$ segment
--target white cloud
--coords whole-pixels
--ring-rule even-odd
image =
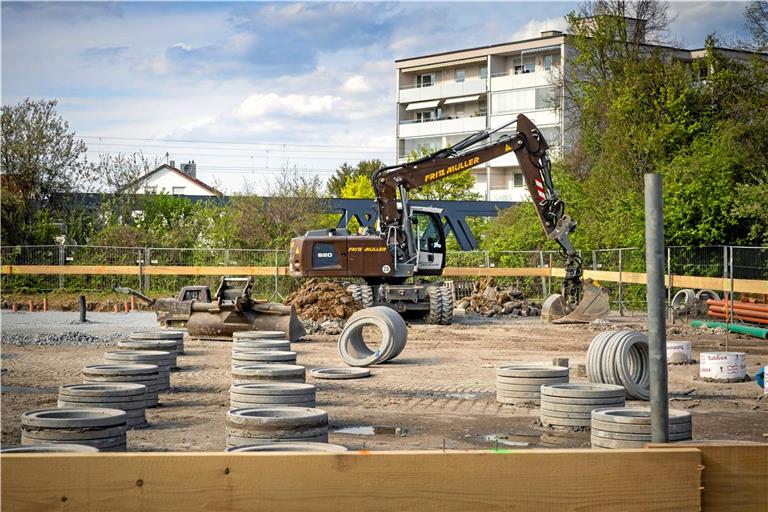
[[[372,87],[368,80],[361,75],[354,75],[346,80],[342,86],[342,90],[349,93],[362,93],[370,91]]]
[[[261,94],[257,93],[246,98],[237,108],[235,113],[236,117],[245,120],[270,114],[280,114],[299,117],[310,116],[330,112],[339,98],[331,95],[313,95],[295,94],[281,95],[274,93]]]
[[[567,23],[563,17],[557,17],[540,20],[535,19],[531,20],[522,27],[511,34],[508,39],[511,41],[529,39],[539,37],[542,31],[555,30],[566,31],[567,27]]]

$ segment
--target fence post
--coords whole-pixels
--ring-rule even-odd
[[[728,277],[728,246],[723,246],[723,277],[724,279]]]
[[[543,292],[542,299],[545,299],[549,294],[546,277],[545,276],[541,276],[542,292]],[[544,260],[543,251],[539,251],[539,258],[540,268],[544,268]]]
[[[224,265],[227,266],[229,265],[230,261],[230,249],[225,249],[224,256]]]
[[[66,265],[66,248],[63,244],[59,248],[59,265],[62,266]],[[58,287],[60,290],[64,288],[64,275],[59,273],[58,280]]]
[[[733,259],[733,246],[729,246],[729,269],[730,307],[730,315],[731,323],[733,323],[734,315],[734,282]],[[726,339],[726,353],[728,350],[727,337]],[[727,325],[726,327],[726,333],[728,330]]]
[[[597,271],[597,266],[596,251],[594,250],[592,250],[592,267],[593,271]]]
[[[144,248],[144,265],[151,266],[151,248]],[[151,287],[151,278],[150,274],[145,274],[144,276],[143,289],[148,292]]]
[[[620,247],[618,250],[618,303],[620,316],[624,316],[622,298],[623,300],[622,291],[622,250]]]
[[[667,246],[667,273],[668,277],[667,298],[667,307],[669,310],[669,316],[670,320],[674,325],[674,313],[671,306],[672,300],[672,286],[671,257],[671,248]],[[647,267],[646,270],[647,273]]]
[[[146,254],[146,249],[139,249],[137,256],[137,261],[139,269],[138,276],[140,291],[141,293],[145,293],[144,278],[144,258]]]
[[[484,252],[485,266],[486,268],[490,268],[490,261],[489,252],[487,251],[482,251]]]

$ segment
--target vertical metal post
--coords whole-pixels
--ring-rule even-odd
[[[671,307],[672,301],[672,292],[673,284],[672,280],[671,263],[671,248],[667,247],[667,252],[667,305],[669,308],[669,318],[672,323],[674,323],[674,312]]]
[[[734,282],[733,259],[733,246],[729,246],[729,287],[730,309],[730,318],[731,323],[735,322],[734,321]],[[728,338],[727,336],[728,328],[726,324],[726,353],[728,350]]]
[[[618,304],[620,316],[624,316],[623,306],[622,273],[622,250],[620,247],[618,250]]]
[[[142,290],[148,292],[151,288],[151,277],[149,273],[145,273],[143,279]],[[145,248],[143,252],[144,261],[144,265],[149,266],[152,264],[151,259],[151,248]]]
[[[62,266],[66,265],[66,249],[63,245],[59,247],[59,265]],[[64,275],[59,273],[58,278],[58,288],[63,290],[64,286]]]
[[[549,294],[546,277],[542,275],[541,277],[542,291],[543,294],[542,297],[544,300]],[[539,251],[539,262],[540,268],[544,268],[544,260],[543,251]]]
[[[485,268],[490,268],[490,259],[489,252],[487,251],[483,251],[484,253]]]
[[[651,429],[652,442],[665,443],[669,441],[668,422],[668,391],[666,349],[664,284],[664,237],[661,175],[648,173],[644,175],[645,189],[645,227],[646,249],[647,293],[649,352],[650,380]]]
[[[79,315],[80,323],[85,323],[86,321],[86,299],[84,295],[80,295],[79,298]]]
[[[593,250],[592,253],[592,269],[593,271],[597,271],[597,254],[595,250]]]
[[[728,274],[728,246],[723,246],[723,279],[727,278]]]

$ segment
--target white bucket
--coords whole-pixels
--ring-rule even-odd
[[[692,343],[689,341],[667,341],[667,359],[668,363],[686,363],[691,361],[692,357]]]
[[[718,380],[744,379],[746,374],[746,358],[745,353],[739,352],[710,352],[710,353],[700,353],[700,377]]]

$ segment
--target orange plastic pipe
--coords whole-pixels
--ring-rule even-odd
[[[741,309],[768,312],[768,304],[761,304],[741,302],[734,301],[732,306],[736,309]],[[730,308],[731,301],[723,300],[718,301],[716,300],[710,299],[706,301],[709,306],[724,307],[726,306]]]
[[[745,321],[754,323],[763,324],[768,324],[768,319],[763,319],[735,314],[734,317],[737,320]],[[727,319],[731,317],[725,314],[712,311],[709,311],[709,316],[716,318],[720,318]]]
[[[733,307],[733,313],[735,314],[752,316],[752,317],[768,319],[768,311],[757,311],[747,310],[736,307]],[[726,307],[710,306],[709,310],[712,311],[725,314],[730,314],[730,307]]]

